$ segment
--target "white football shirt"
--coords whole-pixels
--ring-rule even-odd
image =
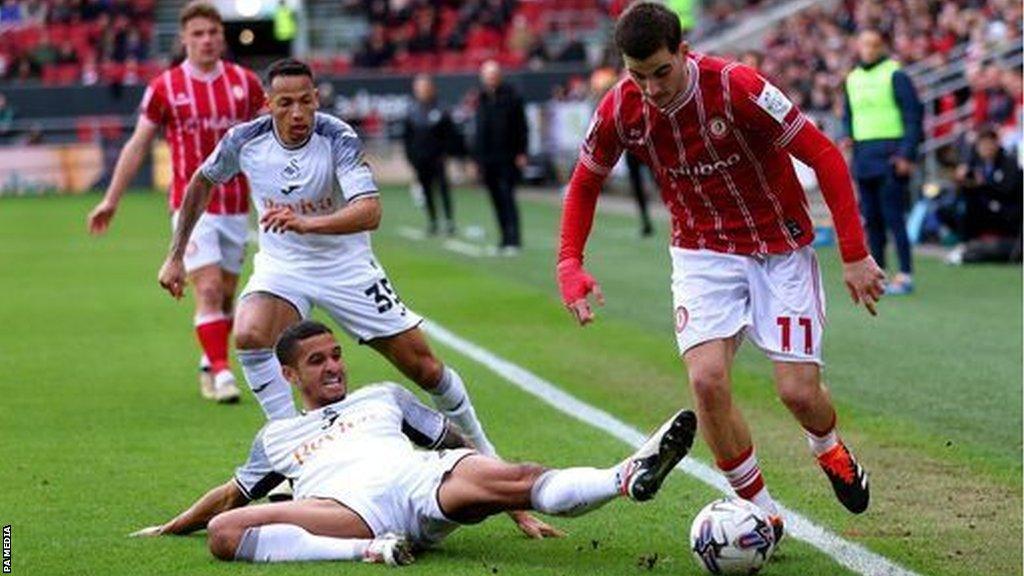
[[[226,182],[240,172],[247,176],[254,205],[260,218],[270,207],[290,206],[297,215],[308,216],[329,214],[360,198],[379,194],[372,173],[364,159],[361,142],[352,127],[337,118],[317,112],[309,140],[297,146],[288,147],[279,140],[271,116],[267,115],[231,128],[199,169],[205,177],[216,184]],[[260,229],[256,264],[287,269],[320,270],[358,261],[364,263],[373,260],[369,231],[343,235],[308,234],[265,232]]]
[[[285,478],[292,479],[295,498],[302,498],[316,492],[340,473],[350,479],[352,487],[386,485],[392,481],[396,467],[418,457],[414,444],[429,449],[435,448],[444,437],[446,417],[424,405],[409,391],[393,382],[364,386],[341,401],[291,418],[268,421],[254,440],[248,461],[236,470],[235,481],[247,498],[253,500],[261,498]]]

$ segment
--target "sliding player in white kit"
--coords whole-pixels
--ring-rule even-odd
[[[503,511],[528,509],[559,516],[579,516],[623,495],[641,502],[653,498],[669,473],[690,450],[696,429],[696,415],[687,409],[677,412],[632,456],[609,468],[548,469],[539,465],[509,463],[477,453],[443,415],[420,403],[412,393],[392,383],[370,384],[350,394],[340,346],[328,328],[319,322],[303,321],[285,330],[275,348],[286,377],[298,388],[307,412],[297,417],[269,421],[256,436],[247,462],[237,469],[233,478],[213,489],[170,521],[135,532],[135,536],[187,534],[206,527],[210,551],[219,559],[258,562],[353,560],[400,565],[413,562],[413,550],[436,545],[460,525],[477,523]],[[243,507],[287,478],[295,482],[295,501]],[[540,536],[559,536],[560,532],[545,525]]]
[[[274,62],[268,70],[268,104],[270,114],[232,128],[196,172],[188,186],[169,254],[160,272],[159,283],[178,299],[183,293],[185,275],[182,260],[187,240],[213,186],[245,173],[262,226],[252,275],[243,290],[235,316],[234,333],[236,348],[246,379],[269,419],[288,418],[297,414],[290,387],[271,348],[283,330],[309,315],[314,305],[323,309],[352,337],[375,348],[405,375],[430,394],[435,405],[458,424],[482,453],[496,453],[478,420],[459,374],[436,359],[419,326],[423,319],[401,302],[372,251],[369,232],[377,227],[382,213],[374,177],[363,158],[361,143],[351,127],[337,118],[317,112],[319,101],[311,71],[304,63],[289,59]],[[522,529],[531,531],[529,516],[519,515]]]

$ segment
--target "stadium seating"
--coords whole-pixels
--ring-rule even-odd
[[[62,85],[78,83],[88,79],[85,68],[95,62],[97,82],[143,82],[158,69],[151,58],[139,59],[139,55],[147,53],[154,26],[153,21],[154,0],[117,0],[109,3],[59,3],[48,1],[33,2],[31,12],[27,2],[21,2],[21,16],[0,23],[0,60],[7,64],[0,68],[0,79],[31,80],[39,78],[47,85]],[[69,53],[62,59],[52,57],[66,43]],[[132,35],[137,35],[134,53],[127,46]]]

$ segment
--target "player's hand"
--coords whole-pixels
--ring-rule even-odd
[[[87,225],[90,233],[94,235],[101,235],[108,229],[117,209],[117,204],[105,199],[97,204],[89,214],[87,218]]]
[[[525,511],[513,511],[508,513],[518,527],[527,537],[532,539],[555,538],[565,537],[565,533],[562,531],[549,525]]]
[[[589,273],[582,266],[581,261],[574,259],[567,259],[559,262],[557,269],[557,280],[563,301],[569,310],[581,325],[585,325],[595,318],[587,297],[592,293],[598,305],[604,306],[604,297],[599,285]]]
[[[863,259],[855,262],[844,263],[844,280],[854,304],[863,304],[869,313],[873,316],[877,315],[875,305],[884,293],[885,274],[878,266],[873,257],[869,255]]]
[[[186,279],[186,274],[184,264],[180,258],[176,258],[169,256],[165,261],[160,270],[158,276],[158,283],[176,299],[183,298]]]
[[[155,526],[151,526],[141,529],[130,534],[129,537],[137,538],[138,537],[152,537],[159,536],[163,535],[164,531],[164,525],[157,525]]]
[[[277,206],[267,210],[261,218],[260,223],[264,232],[282,233],[288,231],[304,234],[307,230],[305,219],[295,214],[291,207],[283,206]]]
[[[514,160],[516,167],[520,170],[525,169],[528,163],[528,157],[525,153],[516,155]]]

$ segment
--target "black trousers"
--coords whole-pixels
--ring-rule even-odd
[[[646,234],[650,233],[652,229],[652,224],[649,215],[646,194],[643,183],[642,171],[642,165],[639,160],[633,154],[626,152],[626,159],[631,188],[640,215],[642,231]]]
[[[500,247],[520,247],[522,243],[520,233],[520,221],[518,209],[514,195],[517,171],[513,161],[497,161],[490,160],[481,162],[484,182],[489,192],[500,232]]]
[[[443,160],[439,159],[435,161],[425,162],[414,166],[418,181],[422,186],[426,208],[431,225],[436,225],[437,219],[435,197],[435,189],[439,193],[445,218],[450,227],[454,224],[453,213],[449,184]]]
[[[878,264],[884,270],[886,266],[886,254],[887,232],[893,236],[901,273],[912,274],[912,256],[911,247],[906,228],[907,199],[909,179],[897,176],[891,168],[884,176],[858,179],[861,210],[865,221],[871,253]]]

